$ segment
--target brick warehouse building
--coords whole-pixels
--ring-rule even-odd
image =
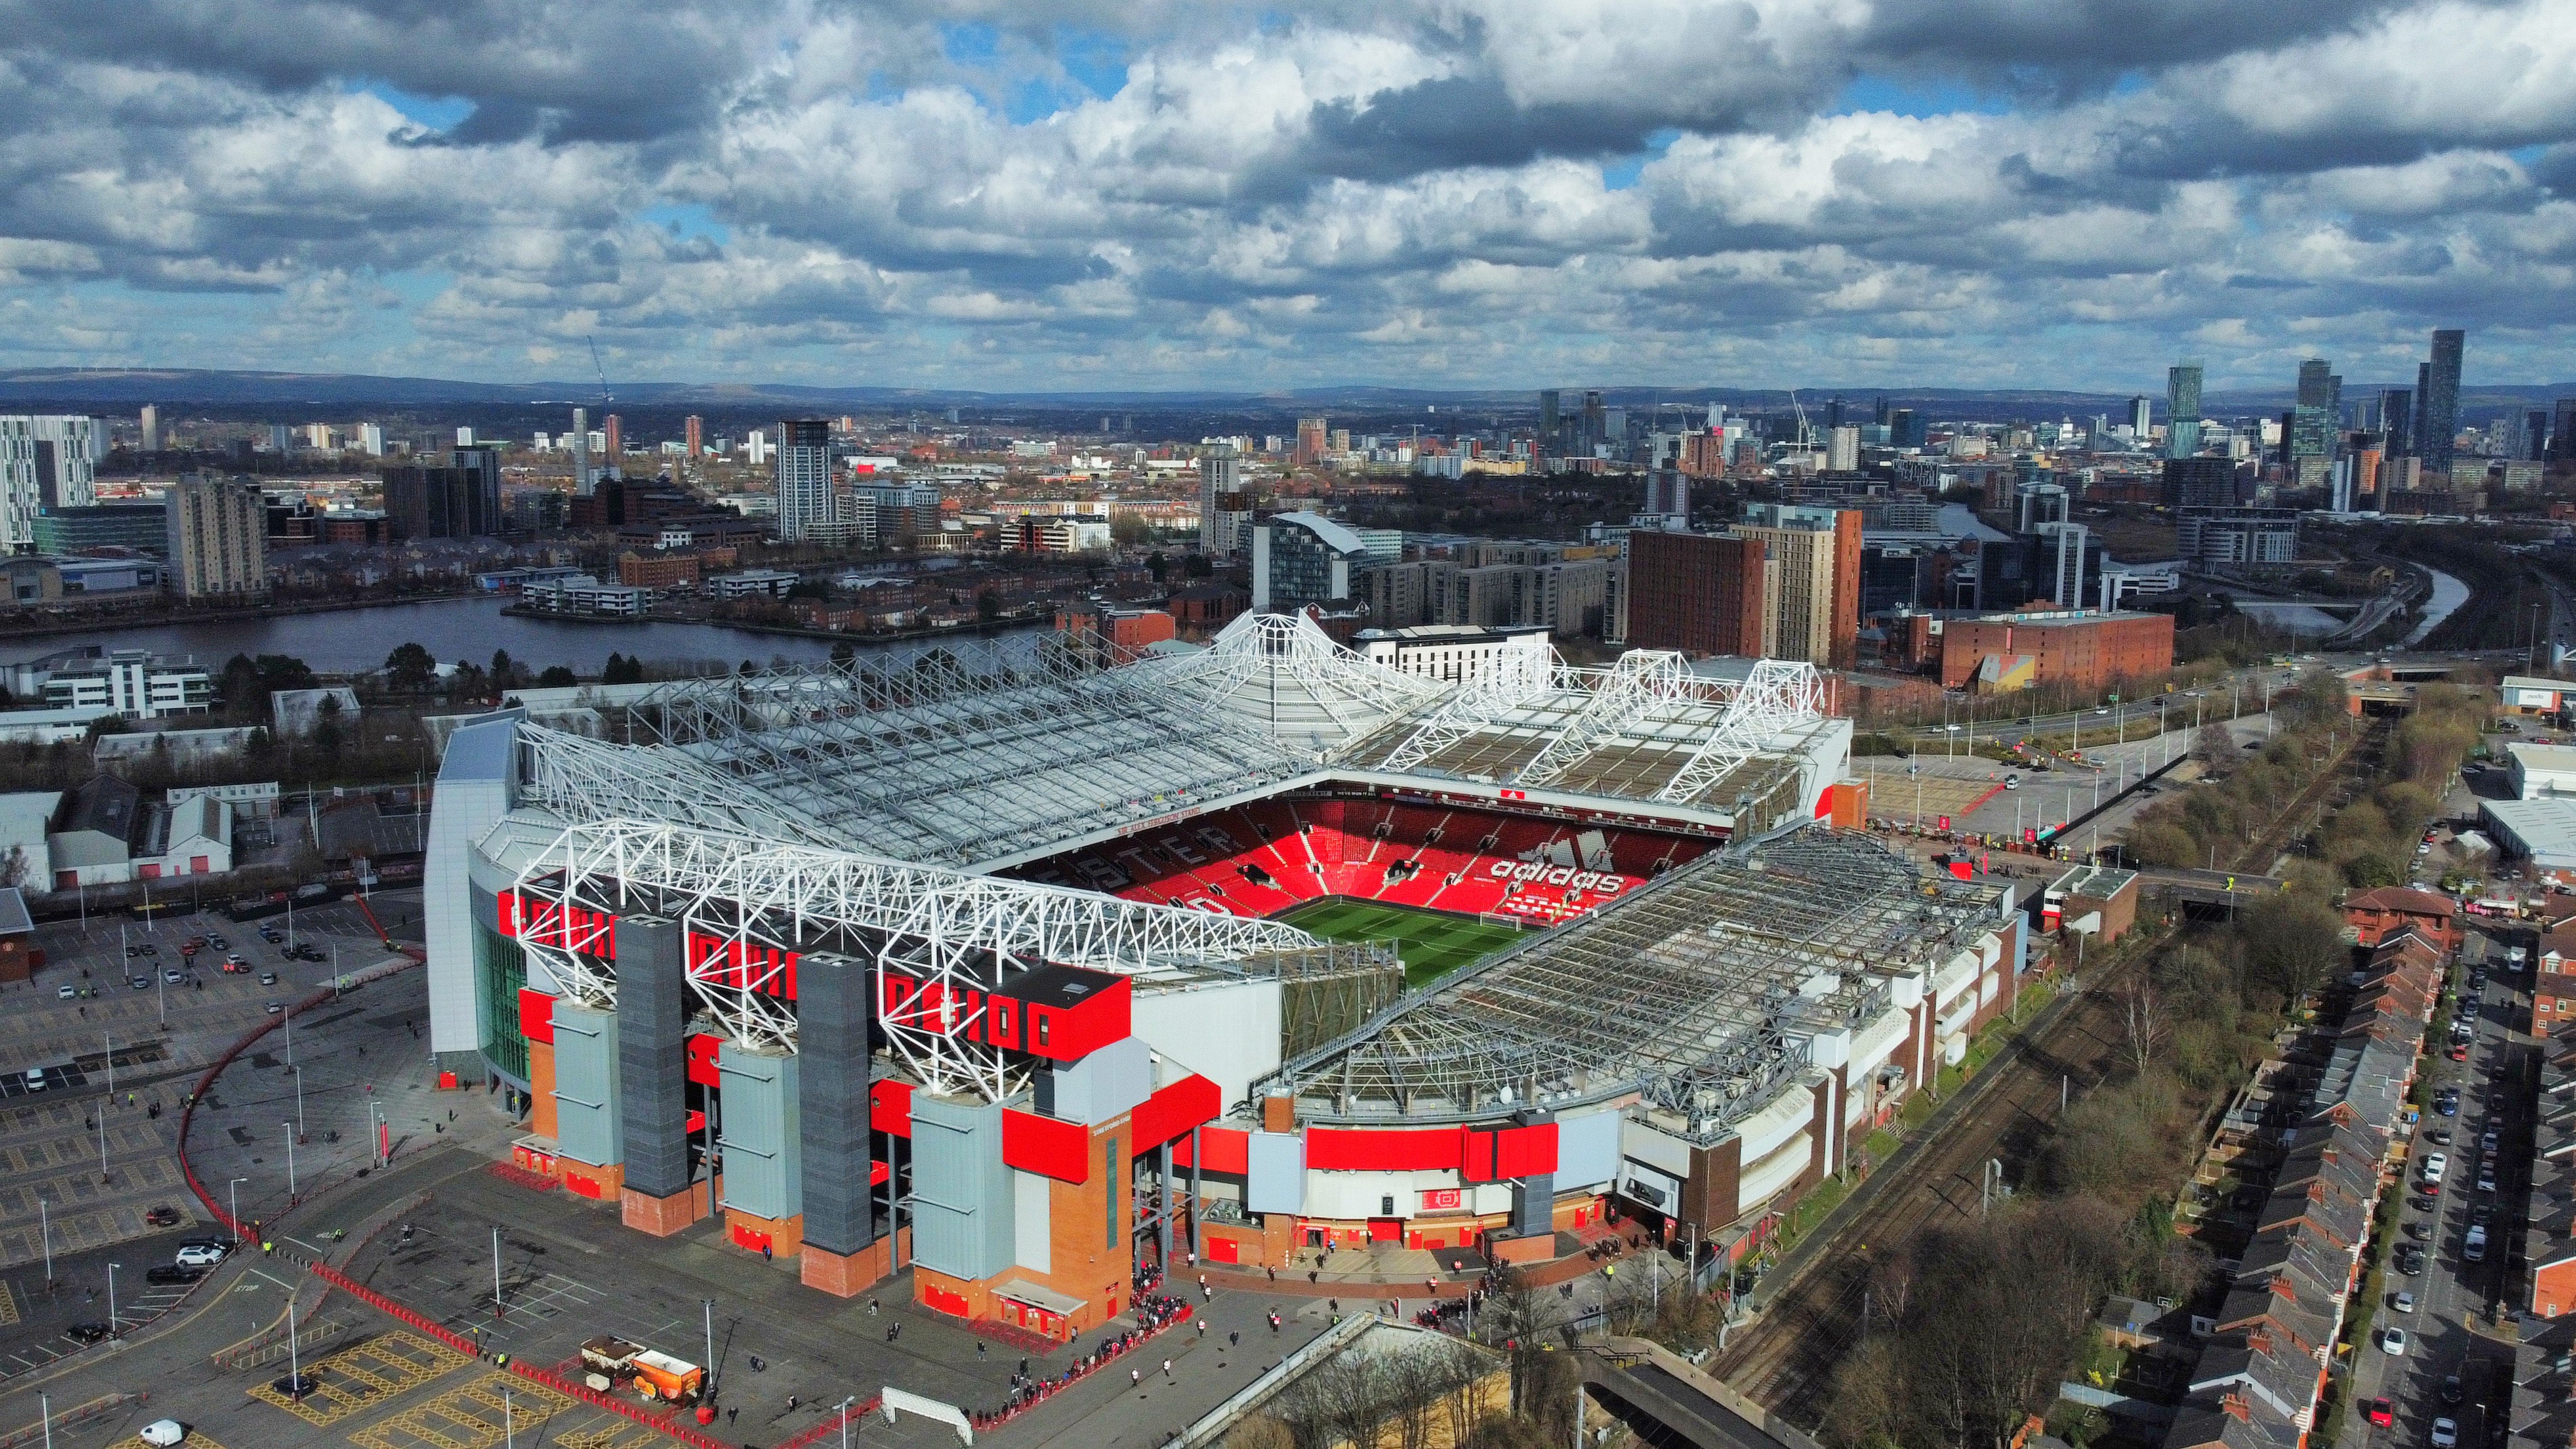
[[[2022,660],[2030,661],[2029,682],[2040,685],[2066,683],[2097,690],[2119,680],[2148,678],[2169,671],[2173,666],[2174,620],[2167,614],[2082,610],[2037,610],[1939,622],[1939,673],[1943,689],[1967,688],[1993,660],[2003,673]]]
[[[1850,726],[1819,714],[1813,669],[1765,661],[1742,680],[1701,680],[1677,656],[1634,652],[1609,669],[1523,671],[1508,682],[1422,679],[1369,664],[1299,618],[1248,615],[1204,652],[1110,665],[962,642],[948,672],[803,669],[665,686],[629,708],[614,746],[509,710],[460,727],[442,765],[426,894],[431,1042],[442,1069],[506,1084],[530,1104],[518,1161],[658,1235],[717,1218],[732,1249],[793,1255],[805,1284],[844,1297],[904,1267],[927,1306],[1059,1337],[1119,1316],[1140,1259],[1267,1263],[1313,1243],[1471,1244],[1500,1260],[1554,1256],[1556,1233],[1614,1208],[1711,1232],[1759,1217],[1820,1181],[2014,998],[2031,953],[2012,887],[1936,877],[1866,838],[1829,829]],[[1390,947],[1325,942],[1270,917],[1289,903],[1339,894],[1473,913],[1520,908],[1558,925],[1454,986],[1405,995]],[[1638,730],[1599,725],[1630,695],[1658,706]]]

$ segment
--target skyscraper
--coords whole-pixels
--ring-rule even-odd
[[[2285,422],[2284,459],[2295,480],[2303,460],[2330,458],[2333,453],[2338,420],[2340,381],[2327,360],[2313,358],[2301,362],[2298,376],[2297,403]]]
[[[574,408],[572,415],[572,427],[575,493],[579,496],[591,496],[595,491],[596,479],[591,466],[589,447],[589,434],[586,409]]]
[[[140,450],[146,453],[156,453],[161,451],[160,423],[157,406],[148,404],[141,407],[139,417],[141,437]]]
[[[2430,358],[2419,371],[2417,450],[2427,469],[2447,472],[2453,459],[2458,421],[2458,398],[2466,333],[2459,329],[2438,329],[2432,333]]]
[[[1210,448],[1199,458],[1201,529],[1200,545],[1202,553],[1211,558],[1223,558],[1231,555],[1235,544],[1231,527],[1222,516],[1222,502],[1241,491],[1240,460],[1232,444],[1218,444]]]
[[[2396,388],[2382,391],[2379,407],[2379,429],[2384,435],[2384,456],[2391,458],[2411,455],[2413,450],[2414,394],[2412,389]]]
[[[1543,451],[1557,446],[1557,439],[1562,420],[1560,391],[1556,389],[1544,389],[1538,393],[1539,411],[1538,442]]]
[[[2187,361],[2170,367],[2168,377],[2168,458],[2187,458],[2195,455],[2198,449],[2203,373],[2203,365],[2197,361]]]
[[[1856,472],[1859,467],[1859,428],[1855,425],[1838,425],[1830,427],[1826,466],[1828,471],[1840,473]]]
[[[2142,442],[2150,436],[2152,429],[2152,402],[2146,395],[2134,395],[2130,401],[2128,411],[2128,423],[2135,439]]]
[[[696,415],[690,415],[684,421],[684,456],[693,460],[702,455],[703,431],[702,419]]]
[[[2554,401],[2547,454],[2553,461],[2567,461],[2576,458],[2576,398],[2561,398]]]
[[[620,416],[611,412],[605,416],[604,422],[606,449],[610,466],[616,466],[623,455],[622,425]],[[470,437],[459,440],[470,442]]]
[[[828,421],[816,419],[783,421],[781,425],[781,444],[776,455],[775,476],[779,537],[784,541],[802,541],[831,530],[837,521],[834,507]]]
[[[266,593],[268,584],[265,566],[266,499],[255,479],[227,479],[208,474],[184,474],[168,494],[169,578],[175,592],[185,599]]]

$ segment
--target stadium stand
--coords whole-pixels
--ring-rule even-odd
[[[1251,917],[1269,917],[1308,901],[1337,896],[1472,915],[1503,914],[1551,923],[1583,914],[1714,846],[1710,840],[1650,831],[1614,830],[1485,811],[1412,805],[1376,799],[1279,798],[1156,829],[1054,858],[1024,872],[1030,879],[1109,891],[1127,899]]]

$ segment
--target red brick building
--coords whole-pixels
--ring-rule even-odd
[[[1861,605],[1861,558],[1865,513],[1856,509],[1837,510],[1834,537],[1832,596],[1833,615],[1829,653],[1831,667],[1847,670],[1856,666]]]
[[[2398,887],[2385,887],[2349,894],[2341,905],[2348,924],[2354,929],[2356,944],[2375,949],[2389,934],[2409,928],[2439,948],[2446,958],[2458,949],[2460,942],[2456,903],[2450,897],[2429,891]]]
[[[619,561],[619,582],[625,586],[655,589],[697,585],[700,580],[700,561],[697,555],[688,553],[668,553],[644,554],[628,552],[621,555]]]
[[[1628,642],[1638,648],[1677,650],[1697,655],[1764,656],[1768,602],[1765,585],[1766,549],[1760,540],[1732,536],[1639,531],[1628,536]],[[1857,531],[1852,544],[1857,574]]]
[[[2090,610],[2048,610],[1996,615],[1978,619],[1945,621],[1940,634],[1940,679],[1945,690],[1969,686],[1990,656],[2010,660],[2026,655],[2033,660],[2032,684],[2070,683],[2097,690],[2119,680],[2159,675],[2173,668],[2174,622],[2170,615]]]

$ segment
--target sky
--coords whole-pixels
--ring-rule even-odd
[[[1200,0],[118,0],[0,0],[0,366],[214,367],[520,381],[588,378],[593,344],[610,379],[1047,390],[1174,388],[1931,385],[2159,392],[2169,362],[2203,359],[2212,389],[2290,386],[2302,357],[2330,357],[2351,386],[2410,379],[2432,327],[2466,327],[2469,385],[2576,378],[2576,0],[2297,0],[1335,0],[1288,9]]]

